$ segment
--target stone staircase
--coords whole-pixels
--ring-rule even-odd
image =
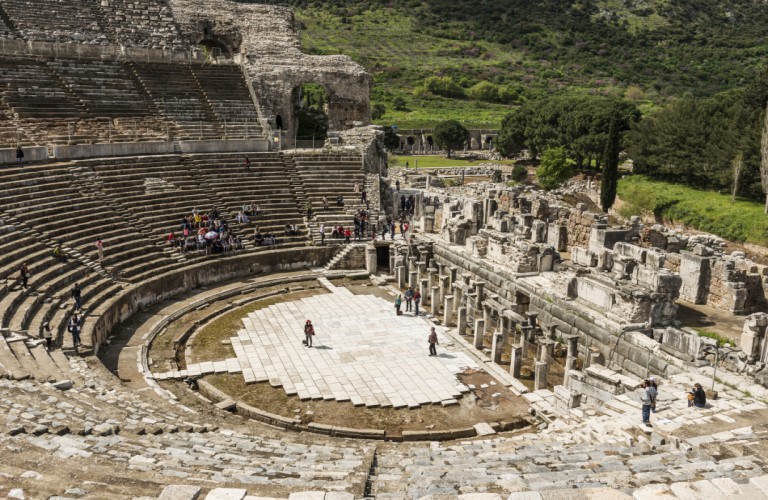
[[[366,244],[364,243],[355,242],[344,245],[323,268],[326,271],[336,270],[341,268],[340,265],[343,260],[353,251],[361,247],[365,247]]]

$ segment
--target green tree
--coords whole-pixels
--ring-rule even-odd
[[[448,120],[440,122],[435,128],[433,135],[435,144],[440,148],[447,151],[447,154],[450,159],[452,150],[462,149],[469,140],[469,131],[457,121],[453,120]]]
[[[572,169],[568,162],[565,148],[561,147],[547,149],[542,155],[541,163],[536,171],[536,176],[540,186],[547,190],[555,189],[559,187],[572,176]]]
[[[400,139],[391,125],[384,128],[384,145],[388,150],[392,151],[399,148],[400,144]]]
[[[620,147],[620,139],[618,119],[614,114],[614,118],[611,122],[606,146],[603,157],[603,169],[601,182],[600,201],[602,210],[607,213],[614,204],[616,197],[618,178],[618,171]]]
[[[511,175],[512,180],[517,182],[521,182],[526,179],[528,174],[528,170],[526,166],[520,164],[516,164],[513,169]]]
[[[408,111],[408,108],[406,102],[404,98],[400,96],[398,96],[393,99],[392,103],[395,110],[400,111]]]
[[[380,103],[377,103],[372,106],[371,111],[371,116],[373,120],[377,120],[383,117],[386,112],[386,109],[384,105]]]
[[[469,88],[466,93],[469,98],[489,102],[500,102],[500,90],[498,86],[488,81],[481,81]]]
[[[431,94],[449,98],[461,98],[465,97],[464,89],[455,82],[451,77],[446,76],[444,77],[432,76],[425,79],[423,87],[426,92]]]
[[[527,146],[526,129],[529,118],[529,110],[524,108],[519,108],[514,110],[503,119],[502,124],[495,142],[495,146],[499,152],[506,156],[515,156],[522,152]],[[535,152],[531,153],[535,157]]]

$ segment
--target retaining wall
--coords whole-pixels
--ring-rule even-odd
[[[22,148],[24,153],[24,162],[44,161],[48,161],[48,152],[47,147],[42,146],[40,147],[24,147],[22,144]],[[6,149],[0,149],[0,164],[4,165],[9,164],[17,164],[16,152],[16,148],[10,148]]]
[[[84,334],[92,339],[94,354],[98,352],[105,338],[114,327],[124,321],[143,308],[192,289],[234,279],[265,273],[282,272],[322,266],[329,261],[333,254],[334,247],[308,247],[298,249],[278,250],[240,255],[216,260],[207,260],[205,264],[160,275],[139,284],[135,287],[107,302],[95,310],[92,316],[96,318],[93,323],[87,323]]]

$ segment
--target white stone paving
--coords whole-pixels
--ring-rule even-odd
[[[242,372],[246,383],[268,382],[274,387],[282,387],[288,395],[297,395],[301,399],[349,401],[358,406],[412,408],[428,404],[455,404],[457,398],[470,390],[455,376],[466,368],[478,369],[478,365],[463,353],[448,346],[438,345],[438,357],[428,357],[428,334],[432,323],[423,317],[415,317],[408,313],[396,317],[393,303],[372,295],[355,295],[346,289],[336,287],[326,280],[320,280],[333,293],[314,296],[291,302],[279,303],[251,313],[243,319],[244,326],[231,341],[237,358],[191,365],[187,367],[188,374],[231,373]],[[311,319],[315,329],[314,347],[308,348],[302,344],[306,319]],[[173,373],[156,375],[157,379],[170,378]],[[439,344],[446,340],[438,326]]]

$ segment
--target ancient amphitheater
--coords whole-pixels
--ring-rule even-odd
[[[588,181],[549,194],[489,182],[489,170],[467,171],[464,186],[443,187],[457,172],[387,169],[381,131],[369,125],[370,76],[345,56],[311,57],[301,53],[289,9],[229,1],[67,0],[0,0],[0,156],[3,172],[0,197],[0,498],[308,499],[385,498],[479,499],[768,498],[766,289],[768,268],[714,237],[684,233],[635,219],[621,227],[592,211]],[[327,90],[332,139],[320,150],[299,150],[286,143],[296,129],[295,88],[317,82]],[[651,427],[641,425],[640,383],[653,376],[660,388]],[[421,313],[394,314],[393,300],[411,286],[421,292]],[[350,242],[331,234],[332,227],[351,227],[365,210],[363,235]],[[399,216],[408,200],[410,229],[381,233],[387,216]],[[686,396],[695,382],[707,389],[707,405],[690,408]],[[730,343],[702,336],[693,328],[708,320]],[[426,340],[432,326],[437,330],[437,356],[428,356]],[[302,345],[306,318],[314,323],[313,347]],[[81,344],[76,346],[68,326],[79,313]]]

